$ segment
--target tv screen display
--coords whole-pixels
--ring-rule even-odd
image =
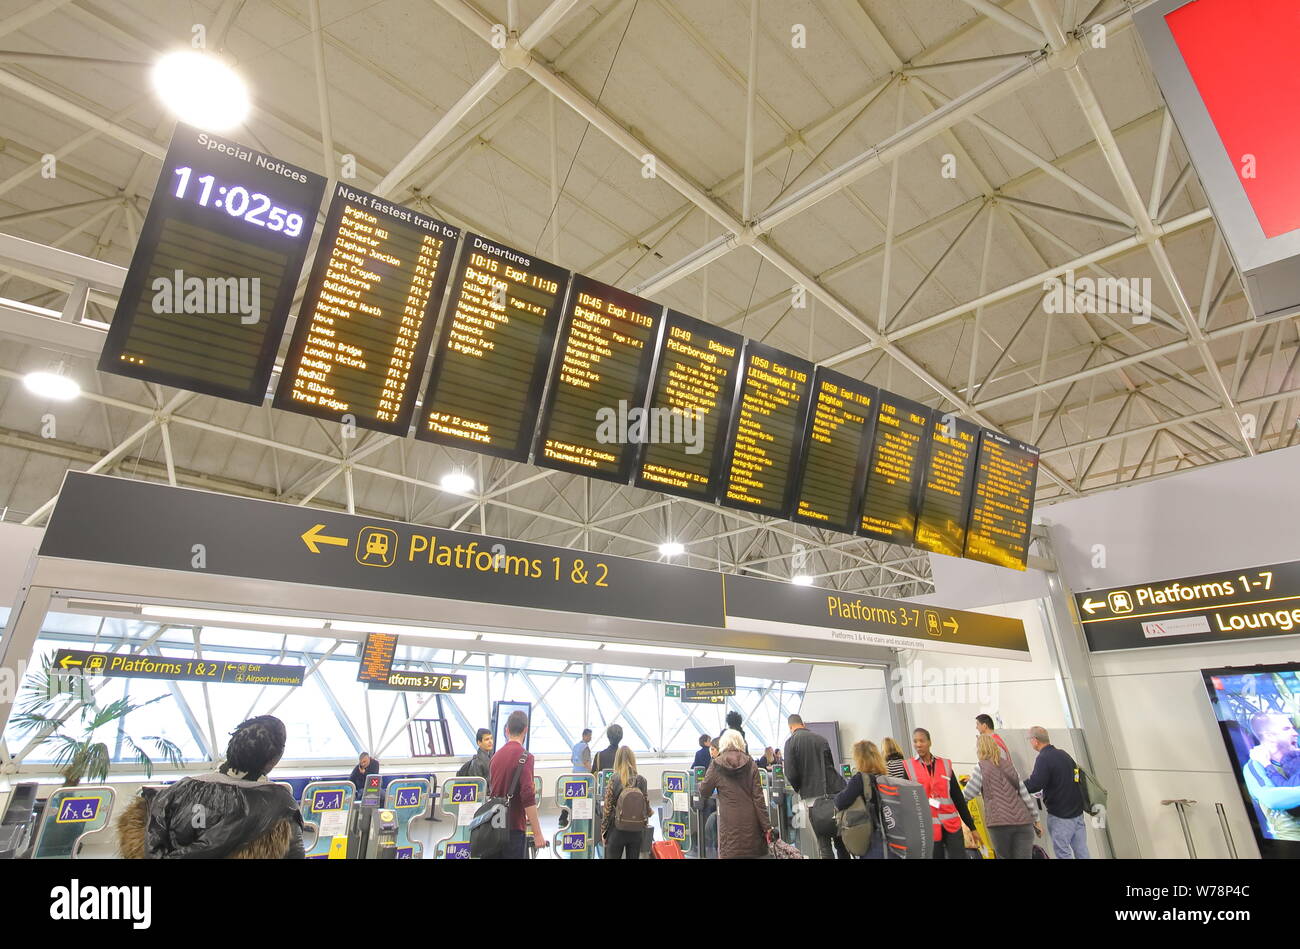
[[[1300,662],[1277,665],[1201,670],[1262,856],[1266,858],[1300,858],[1300,748],[1297,741],[1297,727],[1300,722]]]
[[[806,727],[813,732],[822,736],[828,741],[835,762],[838,763],[842,761],[840,749],[838,730],[838,722],[807,722]]]

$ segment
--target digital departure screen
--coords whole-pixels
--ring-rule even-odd
[[[724,491],[720,499],[724,505],[779,517],[786,517],[793,506],[802,437],[812,389],[813,363],[753,341],[748,341],[744,352],[742,376],[726,454]]]
[[[1039,457],[1039,449],[985,428],[981,433],[964,557],[1017,570],[1025,569],[1029,544]]]
[[[898,544],[911,545],[913,541],[925,463],[928,453],[930,411],[923,405],[882,390],[879,394],[876,429],[867,472],[862,512],[859,527],[860,534]]]
[[[387,680],[392,671],[392,664],[395,657],[398,640],[397,634],[368,633],[363,643],[358,671],[358,681],[367,682],[382,682]]]
[[[646,420],[647,430],[634,482],[637,486],[704,501],[716,500],[722,471],[724,442],[730,421],[738,368],[744,341],[744,337],[669,309],[661,339]]]
[[[623,483],[629,480],[640,440],[655,433],[646,431],[644,407],[664,307],[582,275],[574,274],[546,398],[534,459],[535,464]]]
[[[855,532],[861,504],[866,465],[869,458],[875,422],[877,389],[828,368],[818,368],[815,375],[811,407],[805,433],[801,480],[792,520],[851,534]]]
[[[565,269],[467,232],[436,346],[432,370],[416,431],[416,438],[518,461],[527,461],[569,275]]]
[[[450,225],[340,183],[335,189],[289,347],[273,406],[329,420],[351,420],[359,427],[406,436],[426,358],[460,233]]]
[[[966,526],[968,522],[980,429],[974,424],[937,411],[932,414],[930,448],[925,468],[914,546],[931,552],[960,557],[964,549]]]
[[[252,404],[262,403],[326,184],[323,177],[209,133],[178,125],[171,141],[98,364],[99,370]]]

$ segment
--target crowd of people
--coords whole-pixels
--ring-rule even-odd
[[[934,753],[930,731],[919,727],[912,732],[912,755],[908,756],[892,737],[853,743],[853,772],[846,781],[825,737],[809,729],[798,714],[788,716],[789,735],[783,748],[766,747],[758,760],[751,757],[740,714],[731,711],[719,736],[700,735],[693,767],[705,769],[697,785],[705,823],[716,813],[716,854],[723,859],[768,857],[779,832],[772,826],[759,772],[782,766],[786,784],[798,795],[822,859],[882,859],[887,849],[878,808],[880,779],[903,779],[920,783],[930,804],[933,858],[963,858],[983,844],[967,801],[981,798],[983,823],[999,859],[1028,859],[1034,855],[1035,839],[1044,835],[1038,811],[1046,810],[1046,833],[1058,858],[1088,859],[1084,802],[1077,765],[1067,752],[1051,744],[1048,732],[1038,725],[1029,730],[1029,744],[1037,754],[1030,775],[1021,777],[990,715],[976,716],[975,768],[962,785],[950,759]],[[243,721],[232,733],[225,760],[214,773],[191,777],[135,798],[118,824],[120,853],[132,858],[237,857],[302,858],[303,819],[290,791],[267,777],[285,751],[285,726],[272,715]],[[605,728],[608,746],[592,755],[590,727],[571,749],[570,762],[575,772],[611,772],[598,815],[598,831],[606,859],[636,859],[645,851],[651,815],[649,786],[618,724]],[[492,731],[478,728],[475,752],[456,774],[484,778],[490,798],[507,798],[508,843],[498,858],[525,858],[528,828],[538,849],[546,847],[533,780],[534,756],[527,751],[528,716],[517,709],[504,722],[504,745],[495,749]],[[876,816],[869,843],[850,853],[836,817],[860,802]],[[368,775],[378,773],[379,761],[363,752],[349,778],[360,792]]]

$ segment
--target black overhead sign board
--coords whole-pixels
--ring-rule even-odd
[[[685,684],[682,688],[680,698],[682,702],[691,703],[724,704],[727,697],[736,695],[735,666],[719,666],[717,667],[694,667],[685,669]]]
[[[432,692],[446,694],[460,694],[466,691],[466,680],[463,676],[408,670],[392,670],[385,679],[368,681],[368,688],[401,691],[411,691]]]
[[[1075,594],[1076,606],[1091,652],[1300,634],[1300,561],[1284,563],[1091,591]]]
[[[38,551],[41,556],[193,572],[194,544],[205,546],[205,571],[210,574],[708,627],[747,630],[833,641],[979,653],[987,648],[1025,654],[1029,650],[1021,620],[870,597],[860,597],[818,588],[496,538],[99,475],[69,471]]]
[[[298,686],[303,683],[305,667],[238,661],[208,660],[123,653],[105,653],[79,650],[61,649],[56,652],[52,670],[59,674],[84,675],[206,682],[216,684],[236,684]]]

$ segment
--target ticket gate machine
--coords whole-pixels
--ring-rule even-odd
[[[703,799],[699,791],[699,785],[707,772],[707,768],[697,765],[691,771],[691,798],[694,817],[695,855],[700,858],[716,856],[717,846],[717,834],[716,807],[711,807],[710,802]]]
[[[7,797],[1,797],[3,815],[0,819],[0,859],[14,859],[25,855],[36,826],[35,806],[39,784],[35,782],[23,782],[12,785]]]
[[[115,790],[107,786],[62,787],[51,794],[38,821],[35,844],[32,854],[32,859],[64,859],[76,857],[85,838],[105,830],[109,823],[115,800]]]
[[[469,826],[476,811],[487,800],[487,781],[480,777],[453,777],[445,780],[442,786],[442,800],[443,812],[455,820],[455,828],[451,835],[437,842],[435,846],[435,859],[467,859],[471,857]]]
[[[300,804],[300,811],[305,825],[314,831],[315,840],[305,854],[308,859],[345,859],[348,855],[348,840],[350,817],[354,802],[355,788],[351,781],[317,781],[309,783],[304,789]]]
[[[846,762],[841,764],[841,773],[846,782],[852,778],[854,773],[854,766],[851,764]]]
[[[526,820],[525,825],[525,851],[527,859],[534,859],[537,854],[537,848],[536,843],[531,825]],[[533,780],[534,798],[540,808],[542,797],[542,782],[540,777],[534,776]]]
[[[374,859],[376,855],[377,837],[377,815],[381,804],[383,793],[382,777],[378,773],[365,776],[365,781],[359,800],[355,801],[349,816],[346,857],[350,859]]]
[[[555,799],[561,810],[568,815],[567,823],[558,830],[552,841],[556,858],[563,859],[596,859],[596,847],[599,837],[595,792],[597,776],[587,773],[570,773],[559,776],[555,786]]]
[[[794,842],[793,815],[793,792],[786,783],[783,765],[777,764],[771,768],[771,785],[770,794],[773,808],[777,814],[777,818],[772,825],[779,830],[781,839],[788,842]]]
[[[423,844],[410,838],[410,825],[414,819],[425,817],[428,810],[432,791],[429,780],[420,778],[403,778],[391,781],[385,791],[383,810],[391,812],[394,822],[394,859],[422,859],[424,854]]]
[[[780,826],[780,811],[778,805],[778,800],[773,789],[771,772],[766,769],[759,769],[760,779],[763,795],[767,808],[767,812],[770,826],[779,832]]]
[[[603,805],[607,789],[614,776],[614,771],[610,769],[605,769],[594,774],[595,780],[595,797],[594,801],[596,826],[599,827],[599,823],[603,818]],[[599,838],[598,832],[593,843],[595,858],[599,859],[603,858],[603,843]]]
[[[693,835],[695,786],[692,774],[684,771],[663,771],[662,776],[662,793],[664,800],[660,813],[662,838],[678,842],[684,854],[691,852],[695,840]]]

